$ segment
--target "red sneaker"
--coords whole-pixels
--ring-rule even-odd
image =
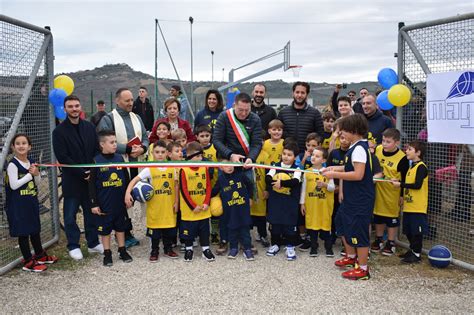
[[[172,250],[166,252],[165,251],[164,256],[172,259],[176,259],[179,258],[179,255],[175,252]]]
[[[159,254],[158,250],[152,250],[150,254],[149,261],[153,263],[157,262],[159,258]]]
[[[358,266],[357,265],[354,269],[346,271],[342,273],[342,277],[352,280],[366,280],[370,279],[370,274],[368,270],[369,269],[365,270],[362,269]]]
[[[355,266],[356,262],[357,262],[357,258],[353,258],[345,257],[335,261],[335,265],[339,267],[351,267]]]
[[[42,252],[44,253],[38,256],[34,256],[36,257],[34,258],[37,262],[39,264],[52,264],[58,261],[58,258],[55,256],[54,255],[50,256],[45,252]]]
[[[47,270],[47,266],[45,265],[39,264],[36,260],[32,259],[31,259],[27,262],[26,262],[23,260],[24,267],[23,265],[22,270],[26,271],[35,272],[41,272]]]

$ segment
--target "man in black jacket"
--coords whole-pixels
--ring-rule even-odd
[[[251,100],[249,95],[245,93],[240,93],[235,98],[234,104],[233,108],[223,112],[218,116],[213,135],[213,143],[218,155],[227,159],[233,162],[245,161],[247,163],[255,162],[262,148],[262,130],[260,120],[257,114],[251,112]]]
[[[68,244],[67,245],[71,258],[78,260],[82,259],[83,257],[80,247],[80,231],[76,222],[76,217],[79,207],[82,207],[84,220],[85,234],[89,252],[94,252],[103,253],[103,248],[98,239],[97,228],[91,211],[91,207],[88,189],[88,182],[90,175],[90,170],[86,168],[72,168],[64,167],[62,170],[62,192],[64,199],[64,226]],[[87,121],[80,119],[81,105],[78,96],[70,95],[65,98],[64,107],[68,117],[60,124],[55,129],[52,134],[53,146],[55,155],[60,164],[82,164],[93,163],[93,158],[98,151],[97,137],[94,125]]]
[[[148,98],[148,90],[144,87],[140,87],[139,91],[139,95],[135,101],[134,100],[132,111],[140,117],[144,124],[146,131],[151,132],[154,122],[154,111],[152,106]]]
[[[264,100],[266,92],[266,86],[262,83],[258,83],[254,85],[252,94],[253,98],[252,102],[251,107],[252,112],[258,115],[260,119],[263,132],[268,136],[268,126],[269,122],[277,117],[275,110],[270,106],[265,104]]]
[[[294,138],[297,142],[300,152],[305,152],[305,141],[308,134],[315,131],[322,139],[324,134],[323,122],[319,110],[307,104],[307,98],[310,92],[310,87],[308,83],[299,81],[294,83],[293,88],[293,100],[292,104],[286,107],[279,112],[278,117],[284,124],[283,138],[291,137]]]

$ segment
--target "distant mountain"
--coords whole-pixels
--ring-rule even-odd
[[[106,103],[108,109],[113,100],[115,91],[122,87],[129,87],[133,92],[135,97],[140,86],[144,86],[148,89],[150,97],[154,103],[155,94],[154,77],[148,74],[132,69],[128,64],[116,64],[106,65],[90,70],[80,71],[72,73],[66,73],[75,81],[75,94],[79,96],[86,112],[90,113],[95,111],[95,104],[99,99],[103,99]],[[311,87],[311,92],[310,97],[313,98],[313,104],[321,105],[328,103],[334,89],[336,83],[319,83],[309,82]],[[291,98],[291,90],[292,84],[281,80],[264,81],[267,88],[267,96],[274,98]],[[204,98],[206,91],[212,87],[216,88],[223,85],[228,82],[194,81],[194,94],[196,111],[204,105]],[[168,96],[168,92],[171,85],[178,84],[178,80],[163,78],[158,78],[158,86],[160,105]],[[369,91],[374,92],[379,88],[377,82],[362,82],[358,83],[348,83],[346,88],[343,92],[345,95],[348,90],[354,90],[358,92],[361,87],[367,87]],[[251,93],[254,82],[241,83],[238,87],[240,91]],[[183,85],[189,98],[190,96],[190,81],[183,81]]]

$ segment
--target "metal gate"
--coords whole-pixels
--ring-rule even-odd
[[[474,13],[464,15],[406,26],[400,22],[398,41],[398,66],[399,80],[411,88],[413,95],[412,102],[397,111],[397,128],[401,130],[404,136],[403,143],[414,139],[427,140],[425,103],[426,99],[425,87],[427,74],[438,73],[460,70],[474,69],[473,47],[474,29]],[[472,190],[474,165],[474,146],[445,143],[428,143],[426,160],[429,171],[429,195],[428,208],[429,232],[424,241],[424,251],[429,250],[433,245],[442,244],[448,247],[453,253],[454,263],[463,267],[474,270],[474,219],[472,202],[473,198]]]
[[[53,159],[51,137],[51,133],[55,120],[48,101],[48,94],[53,82],[53,38],[50,30],[19,21],[0,14],[0,144],[1,149],[0,158],[0,164],[3,170],[0,175],[0,274],[7,272],[20,262],[21,254],[19,250],[17,239],[9,237],[9,229],[5,209],[5,170],[8,162],[11,158],[10,143],[16,133],[25,133],[31,137],[32,145],[31,158],[38,162],[51,162]],[[59,235],[58,205],[57,198],[57,178],[56,169],[41,170],[41,182],[38,188],[38,198],[40,203],[41,235],[43,246],[47,247],[58,241]]]

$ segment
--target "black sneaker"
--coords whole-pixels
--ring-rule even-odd
[[[215,261],[215,257],[213,253],[212,253],[210,249],[207,249],[202,252],[202,257],[208,261],[210,262],[211,261]]]
[[[387,256],[393,256],[391,255],[395,254],[396,248],[394,243],[387,241],[383,249],[382,250],[382,255]]]
[[[103,265],[109,267],[113,266],[113,262],[111,253],[109,253],[111,252],[107,253],[105,251],[103,261]]]
[[[119,252],[119,260],[120,258],[123,262],[128,263],[132,262],[133,260],[133,258],[128,254],[129,253],[125,250]]]
[[[401,254],[398,255],[399,258],[404,258],[410,255],[411,251],[412,250],[407,250],[405,253]]]
[[[185,250],[184,261],[187,262],[191,262],[193,259],[193,250]]]
[[[383,245],[383,241],[381,239],[377,239],[371,244],[370,249],[371,251],[378,252],[380,251]]]
[[[402,264],[403,263],[410,264],[415,263],[419,263],[421,261],[421,257],[416,256],[411,250],[410,253],[405,257],[401,259]]]
[[[312,257],[318,257],[319,253],[318,255],[318,248],[313,248],[315,247],[311,248],[309,256]]]
[[[326,249],[326,257],[334,257],[334,252],[332,248],[328,249]]]
[[[309,240],[304,240],[302,244],[298,247],[300,251],[305,252],[309,251],[310,247],[311,249],[311,244]]]
[[[219,238],[217,234],[211,234],[211,244],[216,245],[220,244]]]

